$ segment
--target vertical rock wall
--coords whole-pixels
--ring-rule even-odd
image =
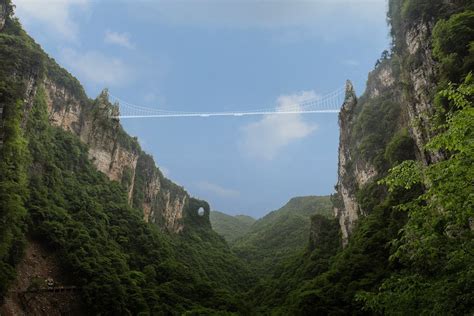
[[[433,136],[430,119],[434,113],[433,99],[436,86],[436,66],[432,53],[432,45],[431,36],[435,21],[420,21],[396,33],[397,43],[401,43],[392,57],[378,64],[375,70],[369,74],[366,91],[359,101],[355,97],[352,87],[348,84],[346,100],[339,115],[340,134],[337,194],[337,202],[334,211],[339,221],[344,246],[347,244],[349,237],[359,218],[365,214],[367,210],[362,210],[357,200],[356,191],[377,177],[380,172],[367,161],[359,158],[357,144],[357,139],[351,138],[351,134],[358,119],[357,115],[367,103],[381,96],[390,95],[391,101],[399,105],[401,110],[401,119],[399,129],[404,128],[408,130],[416,145],[416,157],[425,164],[435,162],[443,158],[442,153],[429,153],[424,150],[425,146]]]
[[[374,100],[387,93],[393,93],[396,83],[395,77],[393,75],[392,64],[390,60],[384,60],[382,63],[378,64],[377,68],[369,74],[366,91],[360,99],[357,98],[352,84],[348,81],[346,85],[346,97],[339,116],[340,135],[338,157],[338,181],[336,187],[337,192],[334,213],[339,222],[343,246],[347,244],[350,236],[360,216],[366,215],[368,210],[362,209],[357,199],[356,194],[358,190],[375,179],[379,174],[377,168],[369,161],[363,158],[363,156],[358,154],[360,139],[354,138],[354,127],[364,106]]]
[[[26,80],[25,101],[25,107],[26,111],[32,107],[34,98],[40,84],[44,87],[49,115],[49,119],[51,124],[76,135],[88,146],[90,159],[97,169],[106,175],[110,180],[120,182],[128,192],[129,203],[135,207],[143,210],[144,221],[153,223],[170,232],[179,233],[184,227],[183,220],[185,208],[190,196],[184,189],[165,178],[156,166],[154,160],[140,149],[137,140],[131,137],[124,132],[118,121],[110,118],[109,113],[115,110],[114,105],[110,104],[106,94],[102,94],[94,101],[82,98],[63,85],[50,78],[40,79],[40,76],[32,76]]]
[[[407,93],[404,94],[402,102],[410,123],[409,130],[415,141],[418,149],[418,154],[421,161],[426,164],[438,161],[443,158],[441,153],[426,152],[424,147],[434,135],[431,129],[430,117],[434,115],[433,96],[436,85],[435,75],[436,67],[432,54],[432,43],[431,36],[434,22],[423,22],[414,25],[404,33],[404,40],[406,47],[404,54],[404,59],[412,61],[410,66],[414,69],[405,69],[404,74],[404,78],[408,86]]]

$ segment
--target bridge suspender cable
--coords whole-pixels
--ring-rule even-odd
[[[345,88],[340,88],[321,97],[308,99],[301,102],[279,108],[271,108],[236,111],[212,112],[196,112],[174,111],[162,110],[157,108],[140,106],[129,103],[117,97],[110,95],[111,101],[117,103],[119,108],[118,115],[111,115],[111,117],[117,119],[150,118],[194,117],[206,117],[229,116],[236,116],[234,117],[257,115],[279,115],[298,114],[321,113],[338,113],[345,98]]]

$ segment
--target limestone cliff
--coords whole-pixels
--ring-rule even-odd
[[[435,23],[433,21],[416,23],[404,32],[404,40],[403,59],[410,63],[410,69],[403,69],[402,77],[407,87],[407,92],[403,96],[402,103],[410,122],[410,131],[416,143],[418,151],[419,159],[426,164],[438,161],[442,158],[442,154],[424,151],[424,146],[433,136],[431,129],[430,117],[434,115],[433,95],[436,85],[435,74],[436,76],[436,65],[432,55],[432,44],[431,35]]]
[[[176,233],[182,231],[190,197],[184,189],[165,178],[156,166],[152,158],[142,151],[136,138],[129,136],[123,129],[119,121],[111,118],[112,114],[117,114],[118,108],[115,104],[111,104],[108,99],[108,94],[105,89],[94,101],[88,98],[79,82],[70,74],[44,53],[32,39],[28,38],[28,44],[20,41],[14,45],[24,45],[19,48],[24,52],[25,56],[18,64],[6,63],[4,66],[7,79],[20,88],[19,94],[23,96],[23,128],[29,113],[34,104],[35,97],[40,89],[44,92],[49,118],[51,124],[76,135],[88,146],[89,157],[98,170],[105,174],[110,180],[119,182],[127,192],[130,205],[142,210],[145,221],[155,223],[165,230]],[[11,19],[7,19],[9,4],[6,0],[0,0],[0,33],[8,34],[14,30]],[[9,51],[5,50],[4,58],[8,58]],[[208,213],[203,218],[209,222]]]
[[[342,199],[342,203],[335,205],[334,214],[339,220],[343,242],[345,243],[355,222],[359,216],[359,208],[356,201],[354,188],[351,186],[352,182],[348,182],[350,169],[349,166],[352,162],[351,154],[349,145],[351,139],[350,134],[353,117],[353,113],[357,104],[357,99],[352,84],[348,81],[346,84],[346,92],[345,101],[341,109],[339,116],[340,136],[338,158],[339,156],[338,169],[338,181],[336,188],[340,199]]]
[[[364,210],[357,196],[359,191],[383,177],[391,166],[386,150],[392,138],[404,132],[412,139],[413,146],[405,150],[405,159],[417,159],[426,165],[444,158],[441,152],[427,152],[424,147],[434,135],[431,119],[434,115],[434,98],[436,87],[437,66],[432,52],[432,32],[437,19],[443,16],[443,12],[422,15],[412,18],[410,22],[403,18],[403,1],[389,1],[389,20],[392,25],[392,54],[384,53],[382,59],[378,61],[375,70],[369,74],[366,90],[360,98],[356,101],[352,87],[348,85],[346,100],[339,115],[340,135],[338,181],[336,186],[337,192],[334,199],[335,213],[339,220],[344,246],[348,242],[351,232],[354,228],[358,219],[371,210]],[[438,10],[444,9],[446,14],[455,10],[456,6],[455,2],[447,2],[442,6],[433,6]]]
[[[189,199],[188,195],[184,189],[165,178],[158,168],[156,167],[152,157],[144,153],[139,156],[137,163],[135,177],[135,188],[133,196],[133,204],[143,209],[145,221],[155,223],[165,228],[170,231],[179,232],[184,228],[182,219],[183,217],[183,211]]]
[[[109,102],[106,90],[91,104],[83,103],[59,83],[47,78],[42,83],[45,88],[51,124],[76,134],[85,143],[89,146],[89,156],[97,169],[107,175],[109,179],[122,183],[128,192],[129,203],[143,211],[145,221],[154,223],[171,232],[180,232],[183,228],[181,221],[184,209],[189,196],[185,190],[165,178],[156,166],[152,158],[142,151],[136,139],[129,136],[124,132],[118,120],[111,119],[109,114],[113,111],[117,111],[117,107]],[[140,184],[136,186],[137,178],[139,178]],[[136,198],[138,195],[141,199]]]
[[[339,115],[340,137],[338,159],[338,182],[336,186],[337,193],[334,205],[334,213],[339,221],[343,244],[345,245],[359,217],[365,215],[368,210],[363,210],[357,200],[357,191],[378,176],[380,172],[380,168],[374,159],[369,159],[368,154],[364,155],[359,152],[367,147],[366,143],[373,138],[370,129],[370,124],[360,124],[360,117],[365,117],[367,112],[377,111],[378,103],[383,102],[389,90],[392,95],[395,79],[392,74],[391,63],[387,60],[383,60],[374,71],[370,73],[365,94],[358,100],[353,87],[349,80],[346,84],[346,93],[345,100]],[[374,121],[369,123],[378,124]]]

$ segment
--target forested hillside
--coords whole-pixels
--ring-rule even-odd
[[[271,212],[262,218],[256,221],[250,228],[247,234],[234,242],[231,249],[241,258],[248,262],[252,268],[258,270],[259,274],[263,275],[272,271],[273,267],[307,246],[310,232],[310,219],[312,215],[319,214],[328,217],[332,217],[331,204],[329,197],[324,197],[311,196],[307,197],[297,197],[292,199],[280,209]]]
[[[210,219],[212,227],[218,234],[224,237],[229,244],[231,244],[237,239],[241,237],[247,233],[252,225],[256,220],[250,216],[242,215],[231,216],[217,211],[211,211],[210,215]]]

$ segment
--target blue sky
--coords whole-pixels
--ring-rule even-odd
[[[48,53],[82,82],[89,96],[94,97],[107,86],[111,94],[134,104],[162,109],[186,111],[217,111],[277,107],[306,98],[323,95],[342,86],[347,78],[352,80],[359,95],[363,92],[367,75],[384,49],[390,46],[385,15],[387,3],[383,0],[256,1],[244,0],[157,1],[67,0],[14,0],[20,20],[26,29]],[[309,114],[303,115],[251,117],[148,119],[122,121],[129,134],[138,137],[143,148],[153,155],[159,167],[171,179],[186,188],[192,195],[209,201],[213,209],[232,214],[246,214],[259,217],[281,206],[293,196],[331,194],[337,179],[337,153],[339,133],[336,114]]]

